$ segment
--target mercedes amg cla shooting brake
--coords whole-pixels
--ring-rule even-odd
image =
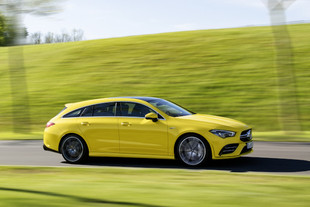
[[[235,158],[249,153],[253,151],[252,132],[251,128],[241,122],[227,118],[216,116],[193,113],[171,102],[159,98],[145,97],[118,97],[116,98],[108,98],[85,101],[76,103],[66,104],[64,109],[47,123],[44,133],[44,149],[61,153],[64,159],[70,163],[79,163],[86,160],[87,157],[121,157],[144,158],[177,159],[187,165],[194,166],[205,164],[210,159],[222,159]]]

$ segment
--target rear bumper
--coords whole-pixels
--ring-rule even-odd
[[[45,151],[49,151],[59,153],[58,151],[48,148],[45,144],[43,144],[43,148]]]

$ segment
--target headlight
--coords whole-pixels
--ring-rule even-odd
[[[210,130],[210,132],[222,138],[233,137],[234,137],[236,133],[232,131],[222,130]]]

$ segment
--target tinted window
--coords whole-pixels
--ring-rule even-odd
[[[115,114],[115,103],[111,102],[113,103],[106,103],[95,105],[93,107],[93,116],[114,116]]]
[[[84,108],[80,108],[82,109],[78,109],[68,113],[69,114],[67,114],[62,117],[79,117]]]
[[[184,116],[193,114],[193,113],[179,106],[178,105],[168,101],[161,99],[149,99],[151,100],[146,100],[146,101],[162,111],[168,115],[173,117]]]
[[[93,110],[93,106],[88,106],[87,108],[86,106],[81,114],[81,116],[86,117],[92,116]]]
[[[143,117],[147,114],[151,112],[155,113],[157,113],[148,107],[144,105],[136,103],[126,102],[120,102],[119,109],[120,116],[126,116],[139,117]]]

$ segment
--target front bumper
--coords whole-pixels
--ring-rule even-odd
[[[251,129],[245,129],[245,130],[237,132],[235,136],[230,138],[224,138],[224,139],[217,137],[213,137],[213,144],[214,142],[213,149],[213,154],[212,158],[215,159],[227,159],[240,157],[241,155],[245,155],[250,153],[253,152],[253,143],[252,138]]]
[[[238,143],[240,144],[234,143],[236,144],[230,144],[226,145],[221,149],[219,153],[214,156],[213,155],[213,159],[227,159],[240,157],[240,156],[248,154],[252,152],[253,152],[253,148],[249,148],[247,147],[247,143]]]

